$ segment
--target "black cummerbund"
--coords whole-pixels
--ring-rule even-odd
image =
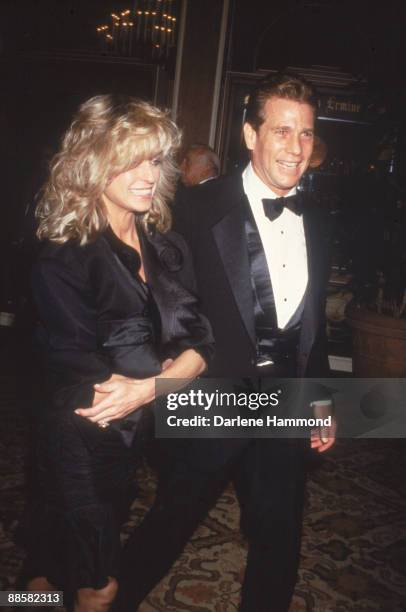
[[[286,376],[292,376],[295,374],[297,353],[300,331],[300,324],[284,330],[260,327],[256,329],[257,335],[257,368],[274,364],[279,367],[286,369]]]

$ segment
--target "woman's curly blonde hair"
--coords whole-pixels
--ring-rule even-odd
[[[40,239],[48,239],[62,244],[70,239],[76,239],[85,245],[107,227],[107,213],[101,197],[111,179],[146,159],[152,159],[159,156],[161,160],[161,172],[150,209],[140,219],[145,228],[152,223],[161,232],[167,231],[171,224],[171,215],[168,205],[173,196],[178,172],[174,157],[180,143],[180,131],[169,118],[167,113],[146,102],[134,98],[118,99],[111,95],[98,95],[82,104],[62,140],[61,148],[51,161],[49,178],[44,187],[36,213],[39,223],[37,234]]]

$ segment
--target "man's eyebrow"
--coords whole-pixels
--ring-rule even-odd
[[[287,125],[273,125],[275,126],[271,126],[271,130],[290,130],[295,129],[291,126]],[[311,127],[307,127],[309,128],[304,128],[300,131],[303,132],[310,132],[315,133],[315,128]]]

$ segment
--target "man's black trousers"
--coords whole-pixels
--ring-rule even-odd
[[[197,527],[215,503],[230,478],[234,484],[241,509],[241,529],[248,541],[248,557],[241,597],[240,612],[287,612],[292,597],[298,570],[302,524],[306,465],[306,448],[309,444],[308,440],[292,439],[257,439],[251,441],[231,464],[215,472],[205,472],[194,469],[187,461],[176,460],[160,485],[156,501],[140,526],[131,536],[123,552],[118,598],[116,604],[116,610],[133,612],[155,585],[166,575]]]

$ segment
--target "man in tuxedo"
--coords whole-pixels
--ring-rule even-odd
[[[183,191],[176,208],[176,229],[184,234],[192,249],[202,309],[212,324],[216,343],[216,354],[207,374],[214,377],[323,377],[328,375],[324,309],[328,273],[328,219],[296,188],[310,161],[314,143],[315,102],[311,88],[304,81],[289,75],[278,75],[260,83],[249,99],[243,135],[252,160],[241,175],[223,177]],[[138,602],[168,569],[229,479],[233,480],[241,508],[241,527],[249,543],[247,565],[241,597],[240,612],[287,612],[293,592],[298,568],[304,497],[306,454],[310,446],[322,453],[334,443],[334,424],[331,430],[311,431],[311,441],[300,439],[224,439],[173,441],[181,452],[159,492],[157,501],[124,552],[122,582],[125,599]],[[327,411],[331,400],[315,395],[314,411]]]

